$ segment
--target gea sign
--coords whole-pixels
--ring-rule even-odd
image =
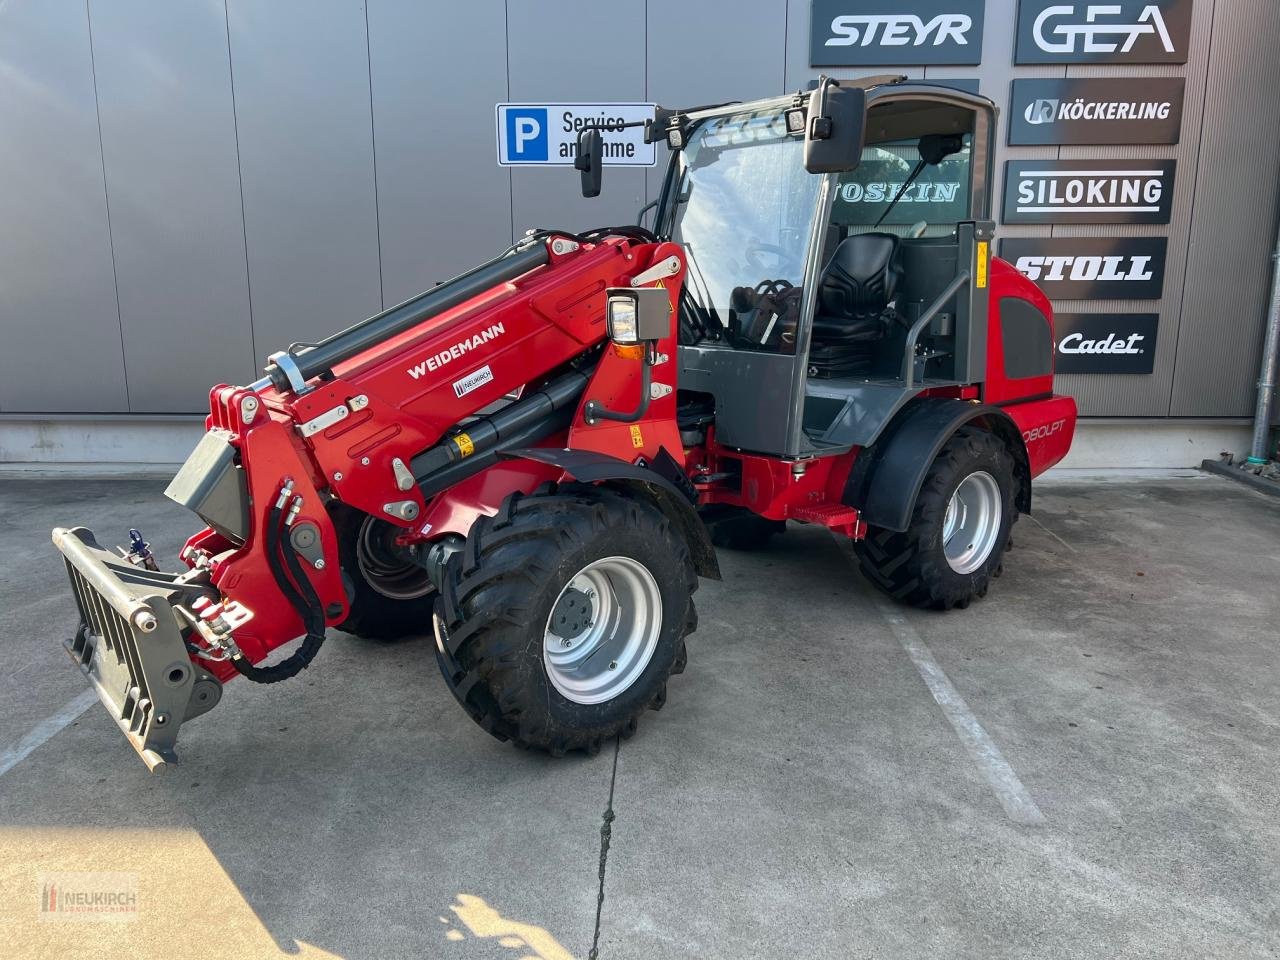
[[[1169,224],[1176,162],[1172,160],[1058,160],[1006,161],[1003,218],[1004,223],[1130,223]]]
[[[810,66],[905,65],[949,64],[978,65],[981,59],[984,0],[811,0]]]
[[[1000,241],[1000,256],[1038,285],[1051,300],[1161,299],[1168,239],[1162,237],[1054,238],[1031,238],[1007,238]]]
[[[1009,130],[1009,145],[1043,144],[1175,144],[1179,138],[1184,82],[1182,77],[1126,78],[1121,85],[1114,78],[1020,79],[1013,81]]]
[[[1148,374],[1153,373],[1158,322],[1158,314],[1055,314],[1056,359],[1055,368],[1056,373],[1097,374]]]
[[[1111,0],[1107,2],[1056,2],[1051,0],[1019,0],[1015,62],[1019,64],[1044,63],[1187,63],[1192,0]]]

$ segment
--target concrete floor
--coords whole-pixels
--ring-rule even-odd
[[[943,616],[885,607],[853,571],[846,551],[823,531],[796,527],[764,554],[722,554],[725,581],[702,585],[688,672],[672,681],[669,704],[620,749],[601,938],[602,958],[1275,957],[1280,950],[1280,663],[1280,514],[1276,502],[1217,478],[1114,483],[1054,482],[1038,489],[1035,518],[1020,520],[1005,575],[984,602]],[[183,728],[178,769],[152,778],[98,705],[62,729],[47,722],[85,689],[57,642],[72,629],[73,608],[47,530],[56,523],[84,522],[111,544],[140,523],[161,557],[172,557],[195,520],[159,496],[164,480],[0,480],[0,646],[0,756],[49,736],[0,779],[0,956],[457,958],[586,957],[594,923],[601,818],[613,755],[555,761],[492,742],[451,701],[423,638],[377,646],[336,634],[304,677],[271,688],[235,681],[215,711]],[[40,920],[40,875],[54,870],[136,873],[139,911],[133,923]],[[993,787],[996,760],[1043,822],[1014,817]]]

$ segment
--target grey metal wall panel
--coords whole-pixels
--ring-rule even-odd
[[[0,6],[0,225],[0,411],[126,411],[128,404],[95,103],[89,31],[84,0],[16,0]]]
[[[1276,157],[1280,156],[1280,71],[1276,45],[1280,32],[1280,4],[1217,1],[1214,13],[1212,59],[1209,66],[1201,131],[1184,129],[1184,137],[1200,143],[1185,276],[1170,413],[1174,416],[1251,415],[1254,407],[1265,313],[1272,266],[1269,254],[1275,241],[1277,201]]]
[[[1189,61],[1186,65],[1069,65],[1066,76],[1114,78],[1119,91],[1123,89],[1124,78],[1131,76],[1186,76],[1181,136],[1179,145],[1095,146],[1061,146],[1058,153],[1062,159],[1093,158],[1139,159],[1175,158],[1178,167],[1169,226],[1111,225],[1104,228],[1081,225],[1054,225],[1052,236],[1169,236],[1165,292],[1161,301],[1095,301],[1054,303],[1056,309],[1071,313],[1146,312],[1158,310],[1160,317],[1157,351],[1152,375],[1064,376],[1056,381],[1057,390],[1074,395],[1082,414],[1096,416],[1168,416],[1183,306],[1180,280],[1187,266],[1188,236],[1198,169],[1201,124],[1207,63],[1211,49],[1216,55],[1221,47],[1216,40],[1211,41],[1215,0],[1199,0],[1194,4]],[[1197,415],[1223,415],[1218,410],[1206,407]],[[1231,0],[1216,0],[1218,5]]]
[[[451,6],[446,24],[435,6],[402,0],[370,0],[368,8],[371,75],[384,300],[389,304],[399,302],[500,252],[510,241],[510,180],[507,172],[493,163],[494,104],[506,99],[506,28],[503,4],[485,3]]]
[[[382,307],[365,8],[354,0],[228,0],[231,58],[244,200],[250,288],[257,360],[295,340],[321,337],[378,311]]]
[[[111,226],[132,412],[202,411],[207,405],[207,385],[219,382],[246,382],[255,379],[242,218],[224,7],[220,4],[155,4],[146,0],[95,0],[90,7],[105,169],[111,204]]]
[[[507,0],[509,98],[510,102],[640,102],[646,100],[645,15],[643,3],[613,4],[581,0],[559,0],[555,4],[531,0]],[[644,169],[605,168],[602,195],[590,201],[581,197],[578,174],[570,167],[511,168],[512,222],[516,236],[533,226],[574,229],[633,222],[646,197],[646,175]]]

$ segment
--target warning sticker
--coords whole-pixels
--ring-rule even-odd
[[[468,434],[463,433],[458,435],[454,438],[454,442],[461,456],[464,458],[471,456],[474,452],[474,443]]]
[[[639,449],[644,447],[644,438],[640,426],[634,424],[630,426],[630,434],[633,447]]]

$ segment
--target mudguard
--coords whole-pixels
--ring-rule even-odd
[[[898,532],[905,531],[909,525],[915,502],[929,468],[945,443],[961,427],[975,422],[1002,439],[1014,457],[1017,507],[1022,512],[1029,512],[1031,504],[1031,476],[1027,453],[1020,430],[1006,412],[995,406],[948,398],[927,397],[916,400],[899,412],[873,445],[864,449],[857,458],[846,485],[843,502],[860,510],[862,519],[870,525]]]
[[[538,447],[507,451],[499,455],[505,459],[525,459],[558,467],[574,479],[585,484],[603,483],[630,489],[654,502],[681,532],[689,548],[695,571],[703,578],[721,580],[717,557],[708,533],[694,507],[696,494],[678,464],[664,448],[650,465],[634,464],[596,451]]]

